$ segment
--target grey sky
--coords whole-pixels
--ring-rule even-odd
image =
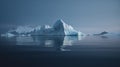
[[[42,25],[46,24],[50,25],[54,24],[55,21],[59,19],[63,19],[66,23],[72,25],[76,29],[86,33],[97,32],[106,30],[107,31],[120,31],[120,0],[0,0],[0,21],[1,27],[6,25],[35,25],[39,24]]]

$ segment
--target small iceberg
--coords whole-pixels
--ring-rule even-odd
[[[93,34],[96,36],[100,36],[104,35],[109,34],[108,32],[104,31],[98,34]]]

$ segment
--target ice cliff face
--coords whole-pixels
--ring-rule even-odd
[[[79,35],[83,35],[83,33],[75,30],[72,26],[67,24],[62,20],[57,20],[53,26],[51,27],[48,25],[33,27],[35,28],[28,26],[21,26],[15,29],[16,30],[9,31],[9,32],[5,34],[5,35],[9,36],[6,34],[10,33],[9,34],[17,36],[16,35],[20,36],[18,35],[71,35],[72,37],[72,35],[76,36]]]
[[[79,33],[81,32],[76,31],[72,26],[67,24],[62,20],[58,20],[54,25],[53,27],[57,35],[81,35]]]

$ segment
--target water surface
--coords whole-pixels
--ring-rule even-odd
[[[87,37],[81,36],[27,36],[9,37],[0,37],[0,45],[1,61],[6,64],[12,66],[14,66],[14,63],[17,63],[17,67],[20,65],[21,66],[28,65],[26,66],[38,67],[43,66],[47,67],[52,66],[59,67],[63,66],[70,67],[78,66],[89,67],[87,66],[98,67],[119,67],[120,65],[120,37],[118,36],[114,36],[114,35],[112,36],[85,36]]]

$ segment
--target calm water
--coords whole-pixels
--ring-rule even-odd
[[[17,37],[0,37],[0,48],[1,58],[0,58],[3,65],[5,64],[5,66],[15,66],[17,67],[21,66],[39,67],[43,66],[48,67],[52,66],[59,67],[72,67],[79,66],[86,67],[90,66],[95,67],[120,67],[120,36],[116,36],[109,36],[108,37],[104,36],[85,36],[87,37],[79,36],[33,36],[25,37],[21,36]]]

